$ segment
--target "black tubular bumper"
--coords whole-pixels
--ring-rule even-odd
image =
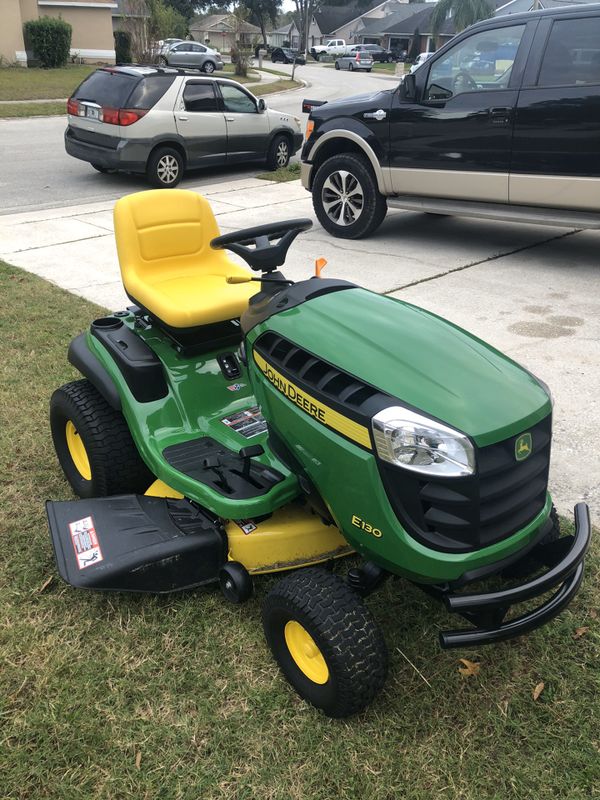
[[[575,506],[575,535],[562,537],[554,542],[540,547],[540,560],[550,566],[546,572],[521,585],[503,590],[472,594],[453,594],[440,588],[436,594],[442,599],[448,611],[460,614],[478,627],[469,629],[442,631],[439,636],[441,646],[445,649],[488,644],[519,636],[543,625],[554,617],[568,605],[577,592],[582,581],[585,555],[590,543],[591,530],[588,505],[580,503]],[[508,621],[502,622],[512,605],[532,599],[548,592],[557,587],[557,591],[545,602],[536,608]]]

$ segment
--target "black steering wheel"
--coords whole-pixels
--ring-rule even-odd
[[[228,249],[242,257],[254,271],[271,272],[278,267],[284,264],[288,249],[296,237],[302,232],[312,227],[312,221],[307,218],[302,218],[272,223],[245,229],[222,235],[213,239],[210,244],[213,249]]]
[[[459,87],[463,90],[476,90],[479,88],[477,84],[470,74],[466,70],[462,69],[455,74],[453,81],[453,91],[456,95],[456,88]]]

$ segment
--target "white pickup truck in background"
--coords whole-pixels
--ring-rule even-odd
[[[343,39],[331,39],[323,45],[315,45],[310,50],[311,55],[318,61],[324,56],[339,56],[345,54],[349,47]]]

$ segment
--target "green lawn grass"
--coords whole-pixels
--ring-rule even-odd
[[[56,69],[50,69],[14,67],[0,68],[0,100],[64,99],[69,97],[82,80],[98,67],[91,65],[70,65],[64,68]]]
[[[256,175],[257,178],[270,181],[279,182],[286,182],[299,179],[300,177],[300,162],[293,162],[286,167],[277,169],[273,171]]]
[[[57,576],[44,515],[44,500],[72,497],[55,459],[48,429],[48,401],[53,388],[78,376],[66,359],[67,343],[103,310],[17,269],[0,264],[0,564],[0,747],[1,797],[21,800],[338,800],[592,800],[600,787],[600,636],[598,631],[599,561],[595,543],[581,592],[571,607],[549,626],[522,639],[477,651],[439,651],[436,631],[449,623],[442,608],[405,581],[390,581],[368,602],[384,631],[390,651],[390,674],[383,693],[365,713],[346,721],[331,721],[300,701],[279,674],[264,644],[260,621],[260,601],[275,578],[258,579],[256,596],[241,608],[226,604],[215,590],[160,597],[86,593],[65,586]],[[480,663],[480,674],[466,679],[458,673],[460,656]],[[536,701],[531,693],[542,680],[546,686]],[[578,627],[590,628],[577,638]]]
[[[0,118],[12,118],[38,116],[43,116],[66,115],[66,103],[64,100],[59,102],[55,101],[44,103],[0,103]]]

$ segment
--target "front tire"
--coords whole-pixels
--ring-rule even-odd
[[[330,717],[341,718],[361,711],[373,700],[384,684],[387,672],[387,649],[381,632],[365,605],[341,578],[323,569],[309,568],[288,575],[277,583],[265,599],[263,606],[263,626],[269,647],[288,681],[303,698]]]
[[[50,425],[54,445],[60,465],[75,494],[83,498],[95,497],[126,493],[144,493],[153,480],[152,475],[139,455],[123,415],[112,408],[88,380],[79,380],[64,385],[53,393],[50,404]]]
[[[207,74],[211,74],[215,71],[216,67],[214,63],[210,61],[206,61],[201,70]]]
[[[285,168],[289,163],[291,155],[291,150],[289,140],[285,135],[278,135],[273,140],[269,148],[266,163],[267,169],[272,171],[281,168]]]
[[[379,191],[374,174],[363,158],[353,154],[342,154],[328,159],[319,167],[312,188],[313,207],[320,223],[325,230],[337,238],[356,239],[366,237],[374,232],[385,218],[387,207],[385,198]]]
[[[152,153],[148,161],[146,172],[147,178],[151,185],[158,188],[172,188],[178,185],[181,180],[183,175],[184,163],[182,156],[178,151],[170,147],[160,147]]]

